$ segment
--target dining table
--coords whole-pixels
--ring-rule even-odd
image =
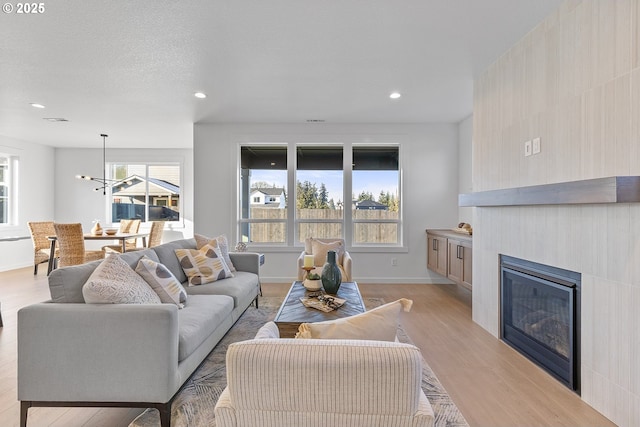
[[[101,240],[110,241],[117,240],[121,242],[122,248],[122,253],[126,252],[126,240],[133,239],[142,238],[143,243],[143,247],[146,247],[146,239],[150,232],[122,233],[119,232],[115,234],[95,234],[87,233],[83,235],[84,240]],[[48,273],[49,275],[54,268],[55,260],[54,256],[57,243],[57,236],[53,235],[54,236],[46,236],[51,243],[48,267]]]

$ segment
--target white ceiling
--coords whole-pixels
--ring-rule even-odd
[[[101,147],[100,132],[109,134],[108,147],[191,147],[193,123],[255,122],[260,123],[304,123],[308,120],[324,120],[328,123],[364,123],[457,122],[471,114],[473,79],[559,5],[562,0],[189,0],[137,0],[62,0],[45,2],[43,14],[1,13],[0,20],[0,136],[58,147]],[[62,117],[70,121],[58,123],[45,122],[44,117]],[[397,90],[404,94],[400,100],[390,101],[388,94]],[[198,90],[209,94],[205,100],[196,99],[192,94]],[[29,103],[43,103],[46,109],[34,109]]]

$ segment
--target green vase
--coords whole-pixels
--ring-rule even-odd
[[[341,283],[341,272],[336,262],[336,251],[328,251],[327,256],[327,261],[324,265],[322,270],[321,277],[323,287],[326,293],[336,295]]]

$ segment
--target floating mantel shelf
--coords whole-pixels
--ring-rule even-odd
[[[459,206],[468,207],[473,206],[480,207],[503,206],[543,205],[584,204],[619,203],[635,203],[640,202],[640,176],[617,176],[609,177],[540,185],[486,191],[463,194],[459,194]]]

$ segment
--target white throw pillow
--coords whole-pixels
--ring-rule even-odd
[[[279,330],[277,325],[272,321],[271,321],[264,324],[259,330],[253,339],[261,339],[280,338]]]
[[[310,238],[312,253],[314,256],[314,265],[317,267],[322,267],[327,261],[327,255],[328,251],[336,251],[336,262],[339,266],[343,266],[343,261],[345,249],[343,244],[341,241],[337,241],[325,243],[315,239]]]
[[[212,240],[199,250],[189,249],[176,249],[175,252],[181,266],[185,274],[188,278],[189,286],[194,286],[212,282],[234,276],[221,255],[220,250],[218,249],[216,240]]]
[[[172,303],[178,305],[179,308],[183,308],[184,304],[187,300],[187,294],[185,289],[169,269],[164,265],[155,261],[144,255],[138,262],[135,270],[156,293],[163,303]]]
[[[216,242],[222,256],[231,272],[237,271],[231,260],[229,254],[229,246],[227,237],[223,234],[216,237],[212,238],[197,234],[195,234],[194,237],[196,241],[196,248],[200,249],[207,244],[211,244],[212,240]]]
[[[149,285],[123,260],[116,254],[112,254],[98,265],[82,288],[83,297],[86,303],[106,304],[110,303],[115,304],[160,304],[161,300]]]
[[[399,317],[401,310],[406,312],[410,311],[412,304],[412,300],[403,298],[396,301],[382,305],[364,313],[344,318],[328,321],[312,323],[302,323],[299,328],[295,338],[332,339],[353,339],[362,340],[395,341],[399,321]]]

